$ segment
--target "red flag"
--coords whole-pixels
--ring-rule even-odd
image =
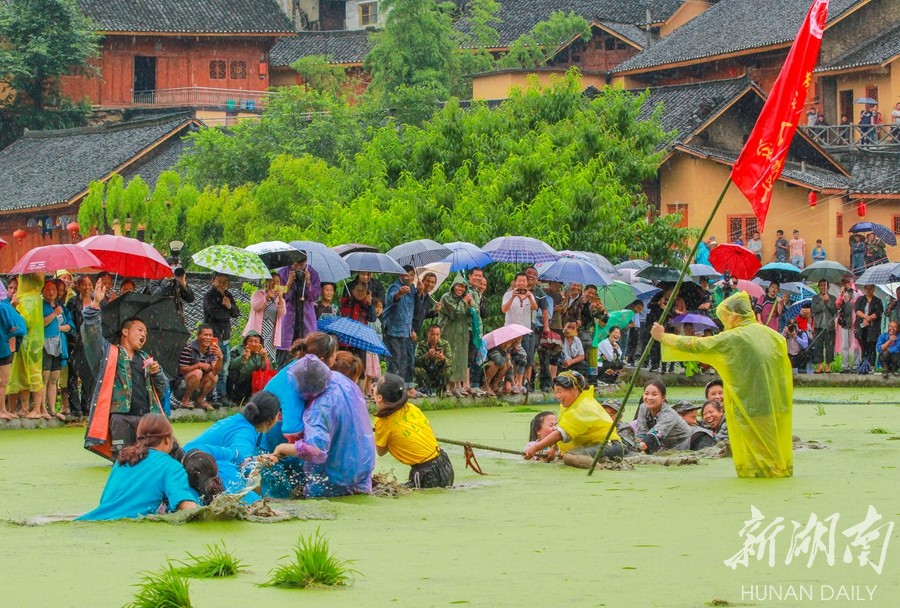
[[[762,231],[770,204],[773,184],[781,175],[789,147],[803,112],[806,96],[812,80],[812,72],[817,62],[827,15],[828,0],[815,0],[801,28],[779,75],[743,150],[733,167],[731,178],[750,202]]]

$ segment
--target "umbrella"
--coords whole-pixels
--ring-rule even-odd
[[[320,243],[309,241],[291,241],[290,246],[295,249],[306,253],[308,258],[308,264],[316,270],[322,283],[336,283],[351,276],[351,271],[345,259],[332,249]]]
[[[335,335],[342,342],[352,347],[377,354],[392,356],[382,340],[370,326],[345,317],[322,317],[318,321],[318,330]]]
[[[599,269],[608,275],[612,275],[616,273],[618,269],[605,257],[599,254],[583,251],[563,250],[558,253],[565,257],[572,257],[582,259],[590,262]]]
[[[247,246],[245,249],[258,255],[265,265],[270,269],[276,269],[291,265],[295,262],[299,261],[301,257],[301,252],[297,250],[299,249],[281,241],[269,241]]]
[[[876,292],[881,294],[882,299],[887,298],[896,298],[896,291],[899,286],[900,288],[900,282],[894,282],[886,284],[876,286]],[[2,299],[2,290],[0,290],[0,299]]]
[[[765,291],[761,286],[750,281],[742,279],[738,279],[736,289],[746,292],[751,298],[756,299],[764,295]],[[720,245],[715,248],[724,246]]]
[[[9,243],[0,237],[0,249],[1,249],[7,245]]]
[[[82,241],[78,245],[94,254],[102,264],[104,269],[111,273],[127,277],[157,280],[173,276],[173,272],[165,258],[151,246],[136,239],[127,237],[102,234],[90,237]]]
[[[779,291],[789,293],[794,295],[793,302],[807,297],[811,297],[817,293],[801,282],[785,282],[779,284]],[[764,289],[768,288],[771,282],[757,277],[750,281]]]
[[[628,269],[632,269],[640,271],[652,265],[645,260],[639,259],[635,259],[633,260],[629,260],[615,265],[615,268],[619,270]]]
[[[339,255],[343,257],[351,253],[358,252],[369,252],[378,253],[378,249],[372,246],[361,244],[342,244],[332,248]]]
[[[499,328],[483,336],[483,340],[485,344],[486,348],[490,349],[525,335],[532,333],[532,329],[516,324],[510,324]]]
[[[662,291],[661,289],[652,285],[639,283],[635,283],[630,286],[632,291],[635,296],[647,305],[656,294]]]
[[[705,290],[697,284],[692,282],[683,282],[677,295],[684,300],[685,304],[688,309],[695,309],[702,304],[706,294]],[[659,284],[662,289],[674,288],[675,281],[666,281]]]
[[[800,269],[791,264],[783,262],[771,262],[762,267],[757,271],[756,276],[767,281],[776,281],[780,283],[792,282],[800,280]]]
[[[882,285],[891,283],[900,278],[900,264],[891,262],[870,267],[865,270],[861,276],[856,280],[856,285]]]
[[[677,315],[670,321],[669,325],[681,325],[690,323],[696,326],[701,326],[713,329],[718,329],[717,324],[712,319],[705,315],[696,313],[687,313],[685,314]]]
[[[605,286],[612,284],[612,279],[590,262],[580,259],[563,257],[556,261],[547,263],[540,263],[538,270],[540,279],[565,283],[579,283],[583,285]]]
[[[636,299],[641,299],[645,304],[649,302],[650,298],[662,290],[652,285],[636,283],[631,285],[621,281],[615,280],[609,286],[603,286],[598,289],[598,294],[607,310],[617,310],[624,309]]]
[[[593,340],[593,346],[596,347],[600,341],[606,339],[613,328],[625,329],[632,321],[634,317],[634,311],[625,309],[627,310],[617,310],[609,312],[607,321],[605,326],[597,326]]]
[[[174,378],[177,374],[179,357],[190,336],[181,318],[176,311],[174,299],[170,297],[161,297],[131,292],[111,300],[102,310],[102,333],[109,342],[117,342],[121,323],[132,317],[140,319],[147,327],[147,340],[142,348],[160,364],[170,378]]]
[[[195,264],[218,273],[249,279],[267,279],[271,277],[271,272],[257,254],[241,248],[229,245],[212,245],[192,255],[192,259]]]
[[[811,298],[805,298],[794,303],[786,309],[785,313],[785,318],[790,319],[796,318],[800,314],[800,310],[805,306],[810,306],[812,301]]]
[[[706,277],[715,278],[720,278],[722,274],[710,265],[704,264],[690,264],[690,276],[694,278]]]
[[[493,239],[482,248],[496,262],[505,262],[523,264],[533,264],[539,262],[553,261],[562,257],[554,249],[542,241],[531,237],[517,236],[505,236]]]
[[[453,252],[450,249],[441,244],[429,239],[420,239],[399,245],[389,250],[386,254],[395,260],[401,265],[406,265],[421,266],[426,264],[443,260]]]
[[[406,270],[392,258],[384,254],[373,252],[353,252],[345,256],[344,259],[351,271],[360,272],[369,272],[395,274],[405,274]]]
[[[449,262],[435,262],[416,268],[416,276],[421,280],[422,275],[430,272],[434,274],[436,279],[436,283],[431,293],[435,293],[438,289],[453,271],[452,266]]]
[[[648,266],[639,271],[635,276],[641,278],[651,281],[658,282],[676,282],[680,276],[680,271],[675,269],[661,266]]]
[[[485,251],[473,244],[465,242],[453,242],[443,245],[453,252],[442,260],[451,264],[451,271],[455,272],[484,266],[493,263],[493,259]]]
[[[854,225],[849,229],[849,233],[872,232],[880,239],[890,246],[897,246],[897,241],[894,232],[889,228],[881,224],[870,222],[860,222]]]
[[[812,283],[816,283],[822,279],[826,280],[830,283],[839,283],[844,276],[851,274],[850,270],[838,262],[827,260],[815,262],[806,267],[800,274],[803,279]]]
[[[860,97],[862,98],[858,98],[853,102],[859,104],[863,104],[874,105],[878,103],[877,100],[874,99],[870,97]]]
[[[711,250],[709,257],[710,265],[723,274],[727,272],[732,276],[739,279],[748,280],[752,278],[760,268],[761,264],[754,253],[742,246],[727,243],[718,245]]]
[[[47,274],[61,270],[77,271],[82,270],[96,270],[102,268],[102,262],[92,253],[85,248],[70,244],[57,244],[37,247],[25,253],[8,273],[12,275],[39,273]]]

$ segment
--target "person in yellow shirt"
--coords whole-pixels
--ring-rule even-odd
[[[612,420],[609,415],[594,398],[594,389],[580,372],[567,371],[559,374],[553,381],[554,394],[560,403],[560,412],[556,429],[537,442],[530,443],[525,449],[524,456],[526,460],[532,460],[539,451],[556,444],[566,464],[576,464],[566,460],[566,455],[594,457],[598,452],[603,441],[612,424]],[[613,429],[609,442],[604,448],[603,457],[607,459],[621,459],[624,454],[624,449],[618,433]]]
[[[380,456],[390,453],[396,460],[411,467],[407,486],[417,489],[453,486],[454,472],[448,455],[439,446],[428,420],[418,407],[408,402],[408,391],[406,383],[400,376],[388,373],[379,378],[374,390],[374,398],[376,406],[374,431],[376,452]]]

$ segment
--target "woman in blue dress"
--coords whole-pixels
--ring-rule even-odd
[[[247,460],[256,456],[259,451],[261,436],[271,430],[277,422],[280,411],[280,403],[278,398],[270,392],[261,391],[252,396],[242,412],[220,420],[195,439],[184,446],[185,451],[200,450],[209,454],[215,458],[225,491],[229,494],[237,494],[245,491],[247,480],[240,469]],[[261,497],[255,492],[248,492],[244,497],[244,502],[253,503]]]
[[[77,519],[82,520],[112,520],[139,517],[157,513],[164,503],[166,512],[198,508],[197,495],[189,486],[187,473],[180,462],[169,455],[174,443],[174,435],[169,421],[162,414],[148,414],[141,419],[136,432],[137,442],[120,450],[102,493],[98,507]]]

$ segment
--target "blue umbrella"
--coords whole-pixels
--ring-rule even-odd
[[[391,356],[383,341],[371,327],[355,320],[344,317],[331,316],[318,319],[318,330],[327,333],[335,335],[341,342],[358,349],[387,356]]]
[[[291,241],[290,246],[307,254],[308,262],[318,273],[321,282],[330,283],[336,283],[351,276],[351,271],[345,259],[332,249],[320,243],[309,241]]]
[[[871,267],[865,270],[863,274],[856,280],[856,285],[885,285],[896,281],[900,276],[900,264],[890,262]]]
[[[817,293],[800,282],[784,282],[786,283],[781,283],[779,288],[781,292],[785,292],[791,294],[791,301],[796,302],[805,298],[810,298]],[[757,277],[750,281],[766,289],[770,286],[770,282]]]
[[[755,276],[767,281],[776,281],[780,283],[799,281],[801,279],[800,274],[801,270],[792,264],[781,262],[773,262],[762,266],[757,272]]]
[[[704,277],[715,278],[721,278],[722,274],[708,264],[690,264],[690,276],[696,278]]]
[[[573,250],[562,250],[558,252],[565,257],[572,257],[586,260],[608,275],[616,274],[617,268],[605,257],[599,254],[590,252]]]
[[[633,259],[635,260],[629,260],[618,264],[614,267],[620,269],[631,269],[639,271],[652,265],[648,261],[639,259]]]
[[[493,263],[493,259],[485,251],[473,244],[465,242],[453,242],[443,245],[452,252],[441,261],[451,263],[450,271],[454,272],[476,268],[480,268]]]
[[[803,307],[811,305],[811,298],[807,298],[798,301],[786,309],[785,314],[785,318],[790,319],[796,318],[800,313],[800,311]]]
[[[652,285],[641,283],[631,283],[631,288],[637,299],[640,299],[646,306],[653,297],[662,291],[661,289]]]
[[[358,272],[367,272],[397,274],[405,274],[406,272],[401,265],[397,263],[394,259],[385,254],[370,252],[354,252],[347,255],[343,258],[347,263],[350,270]]]
[[[401,265],[423,266],[435,262],[441,261],[451,253],[451,250],[437,242],[429,239],[419,239],[410,242],[401,244],[389,250],[386,254],[395,260]]]
[[[554,261],[562,257],[554,249],[542,241],[531,237],[517,236],[505,236],[493,239],[482,248],[495,262],[504,262],[522,264],[531,264],[542,262]]]
[[[607,286],[612,284],[613,280],[591,263],[580,259],[564,257],[554,262],[542,264],[538,271],[541,278],[545,280],[556,281],[564,283],[579,283],[583,285]]]
[[[855,99],[854,103],[861,104],[874,105],[878,103],[874,98],[868,97],[863,97]]]
[[[892,230],[886,226],[877,223],[869,222],[860,222],[853,225],[849,230],[850,233],[868,232],[872,232],[880,239],[890,246],[896,246],[897,242],[896,237]]]

